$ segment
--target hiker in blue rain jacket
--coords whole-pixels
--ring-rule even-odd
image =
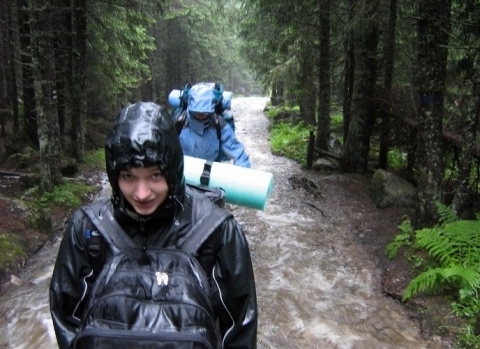
[[[251,167],[249,157],[244,148],[243,144],[239,142],[232,127],[217,114],[215,108],[223,91],[216,87],[220,84],[212,83],[199,83],[192,86],[188,93],[188,101],[184,125],[179,136],[182,147],[185,155],[212,161],[218,161],[233,160],[234,164],[243,167]]]

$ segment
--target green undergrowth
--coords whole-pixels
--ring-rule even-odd
[[[38,186],[31,188],[22,196],[28,208],[27,219],[29,226],[35,229],[49,229],[53,227],[52,216],[52,212],[65,210],[69,211],[82,205],[90,195],[96,191],[96,186],[81,176],[77,179],[66,179],[61,183],[56,185],[51,191],[41,193]],[[87,172],[104,169],[105,159],[103,148],[99,148],[88,152],[85,157],[85,163],[80,167],[82,171]]]
[[[281,156],[291,159],[302,165],[306,165],[306,158],[309,135],[309,129],[299,118],[299,107],[284,107],[280,108],[274,107],[267,107],[265,114],[267,118],[271,121],[271,126],[269,132],[270,144],[272,153]]]
[[[98,169],[103,170],[105,167],[105,152],[103,147],[87,152],[86,156],[85,157],[85,163],[82,167],[82,168],[87,169]]]
[[[93,193],[96,189],[94,185],[88,184],[81,182],[65,182],[54,187],[52,191],[39,194],[34,189],[24,198],[28,208],[27,217],[28,224],[31,228],[44,230],[51,229],[55,223],[51,220],[55,218],[54,211],[68,211],[80,206],[88,198],[89,194]]]
[[[0,265],[5,269],[12,268],[17,261],[26,258],[27,254],[18,236],[10,232],[0,232]]]
[[[307,128],[301,123],[294,125],[284,122],[273,125],[270,134],[270,141],[272,153],[292,159],[304,166],[306,162],[306,155],[308,143],[309,132]]]
[[[399,226],[400,232],[386,248],[388,258],[395,258],[400,249],[405,248],[405,255],[412,263],[418,275],[412,279],[403,294],[403,301],[406,301],[419,294],[436,295],[442,295],[450,300],[450,305],[454,314],[459,317],[467,320],[468,325],[460,331],[457,340],[456,348],[480,348],[480,215],[474,220],[460,220],[446,205],[436,204],[440,219],[434,227],[415,230],[408,218]]]

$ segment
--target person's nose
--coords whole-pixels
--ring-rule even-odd
[[[148,198],[151,192],[151,190],[147,182],[142,180],[141,180],[137,183],[136,192],[135,190],[136,199],[142,201],[140,200],[144,200]]]

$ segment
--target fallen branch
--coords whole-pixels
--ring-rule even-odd
[[[19,177],[23,175],[25,175],[25,173],[15,172],[3,170],[0,170],[0,176],[5,176]]]

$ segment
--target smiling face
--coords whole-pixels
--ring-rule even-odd
[[[119,188],[124,197],[139,215],[146,216],[155,212],[168,196],[169,188],[165,177],[160,170],[158,166],[132,168],[120,171],[118,178],[118,182]]]

